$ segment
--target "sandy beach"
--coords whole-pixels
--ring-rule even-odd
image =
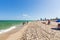
[[[44,24],[40,21],[33,21],[35,22],[30,22],[27,24],[22,27],[24,28],[19,29],[21,30],[15,31],[16,29],[7,33],[3,34],[0,36],[0,40],[60,40],[60,35],[59,37],[60,31],[60,30],[55,30],[51,28],[56,28],[58,23],[54,22],[50,22],[52,23],[50,25]]]

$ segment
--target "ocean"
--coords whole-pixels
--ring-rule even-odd
[[[0,20],[0,34],[4,33],[16,28],[18,24],[19,25],[23,23],[23,22],[32,21],[30,20]]]
[[[26,20],[0,20],[0,31],[2,29],[6,29],[12,27],[10,26],[18,25],[24,22],[26,22]]]

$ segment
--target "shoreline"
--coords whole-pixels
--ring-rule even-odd
[[[12,30],[17,28],[18,26],[22,26],[22,24],[18,24],[18,25],[9,26],[11,27],[6,29],[1,29],[0,32],[0,34],[3,34]]]
[[[11,26],[10,28],[6,29],[4,29],[0,30],[0,34],[2,34],[10,31],[16,28],[16,26]]]
[[[5,30],[5,32],[0,34],[0,40],[4,40],[8,38],[10,35],[15,33],[19,31],[17,30],[19,30],[24,26],[20,24],[21,25],[18,25],[15,27],[10,28],[9,31],[6,32]]]

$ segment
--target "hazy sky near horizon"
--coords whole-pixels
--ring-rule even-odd
[[[60,18],[60,0],[0,0],[0,20],[26,20],[29,19],[27,20],[33,19],[35,19],[46,18],[44,17],[49,18],[53,18],[57,17]]]

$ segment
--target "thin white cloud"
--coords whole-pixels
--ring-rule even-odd
[[[22,14],[23,18],[30,18],[31,16],[27,14],[23,14],[23,16]]]
[[[32,19],[31,18],[31,16],[27,14],[22,14],[22,18],[26,20]]]

